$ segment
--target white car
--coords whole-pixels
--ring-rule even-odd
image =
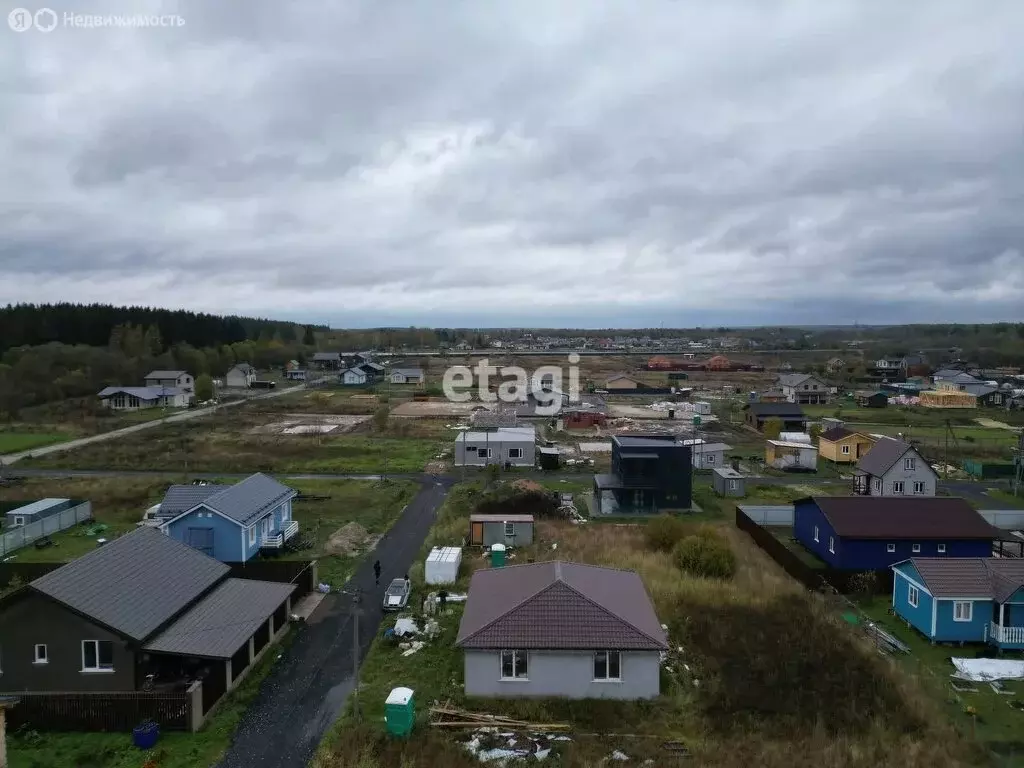
[[[411,586],[409,582],[402,578],[397,578],[392,580],[386,591],[383,602],[383,609],[386,611],[396,611],[405,608],[408,603],[411,590]]]

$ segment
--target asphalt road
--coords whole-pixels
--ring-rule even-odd
[[[13,464],[23,458],[70,450],[93,443],[116,439],[132,433],[154,428],[162,424],[178,422],[201,417],[222,409],[239,406],[257,400],[273,398],[301,390],[318,382],[308,382],[304,384],[279,390],[277,389],[258,395],[239,400],[234,400],[203,408],[191,408],[171,416],[141,423],[99,434],[20,452],[0,456],[0,466]]]
[[[329,595],[311,617],[262,685],[256,699],[246,712],[233,737],[232,744],[218,768],[306,768],[325,732],[337,718],[354,688],[352,594],[361,594],[358,645],[360,659],[364,657],[384,618],[381,607],[384,591],[391,579],[404,576],[412,565],[447,493],[448,485],[440,482],[425,483],[400,518],[362,563],[340,594]],[[377,558],[382,564],[381,585],[375,586],[372,565]]]

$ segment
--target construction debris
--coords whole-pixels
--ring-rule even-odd
[[[864,628],[869,637],[883,653],[895,654],[898,653],[905,654],[910,653],[911,648],[894,636],[884,630],[873,622],[868,622]]]
[[[430,713],[434,718],[431,724],[436,727],[459,728],[473,728],[492,727],[512,731],[524,731],[540,732],[552,730],[567,730],[571,726],[566,723],[533,723],[493,714],[473,712],[447,705],[430,707]]]
[[[469,741],[464,744],[465,748],[482,762],[493,762],[499,765],[505,765],[512,761],[518,761],[532,758],[538,761],[546,759],[552,752],[551,742],[557,740],[570,740],[565,737],[552,737],[542,734],[517,735],[511,732],[500,732],[494,728],[482,728],[475,731]]]

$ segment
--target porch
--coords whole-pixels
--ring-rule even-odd
[[[286,542],[297,534],[299,529],[298,522],[294,520],[289,520],[286,525],[275,533],[264,537],[261,546],[265,549],[279,549],[283,547]]]
[[[1001,649],[1010,650],[1024,650],[1024,626],[1005,626],[993,621],[988,624],[986,641],[997,646]]]
[[[596,506],[595,513],[599,515],[656,515],[659,511],[657,504],[657,490],[652,484],[642,485],[624,482],[614,475],[594,475],[593,498]]]

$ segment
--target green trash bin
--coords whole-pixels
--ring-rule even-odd
[[[392,690],[386,700],[385,707],[385,719],[388,733],[394,736],[404,737],[410,734],[415,720],[414,691],[404,687],[399,687]]]
[[[505,545],[499,543],[491,546],[490,555],[491,553],[491,567],[501,567],[505,565],[506,559],[506,549]]]

